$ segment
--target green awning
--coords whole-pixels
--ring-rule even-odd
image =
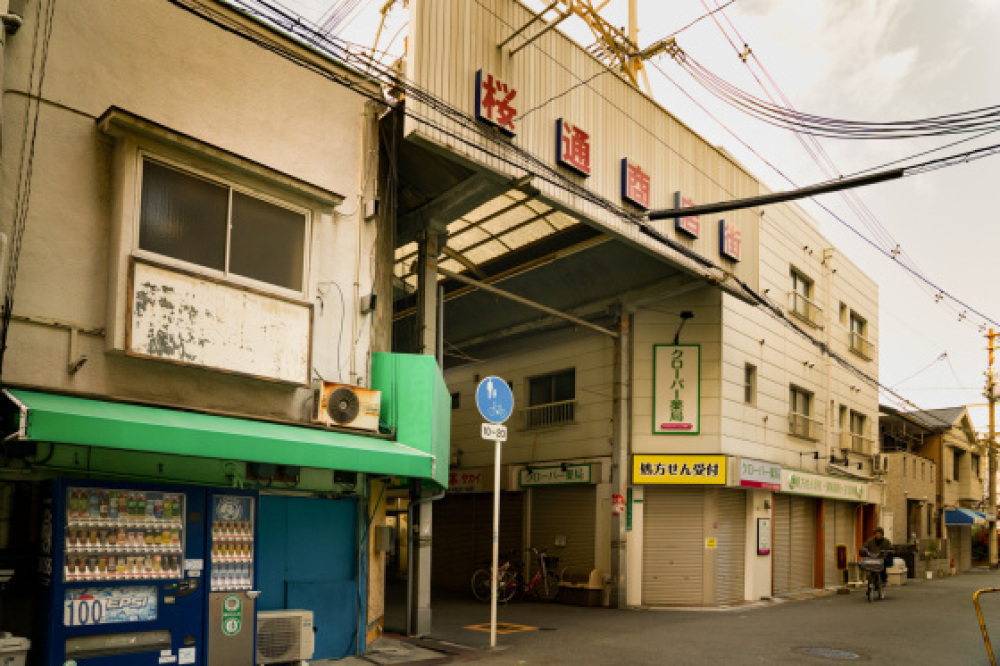
[[[18,434],[21,440],[71,444],[205,458],[254,462],[432,479],[435,471],[435,456],[393,441],[327,430],[242,419],[19,390],[4,390],[5,397],[19,411]]]

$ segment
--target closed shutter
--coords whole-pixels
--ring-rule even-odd
[[[791,496],[774,494],[772,559],[773,571],[773,594],[780,595],[789,592],[791,588]]]
[[[816,532],[815,528],[816,514],[815,500],[809,498],[792,496],[791,501],[791,574],[790,581],[792,590],[814,589],[814,559],[816,544]]]
[[[743,601],[745,597],[744,578],[746,551],[746,523],[747,519],[746,496],[745,492],[720,489],[718,497],[718,537],[716,559],[715,592],[716,603],[723,604]]]
[[[569,567],[589,574],[595,564],[596,486],[590,485],[568,486],[536,487],[532,489],[531,546],[539,549],[547,547],[549,554],[559,557],[559,569]],[[565,547],[555,547],[556,537],[565,537]]]
[[[465,592],[469,590],[471,578],[474,571],[485,566],[492,557],[492,525],[493,495],[488,493],[448,495],[433,505],[432,568],[432,586],[437,589]],[[503,492],[501,496],[500,510],[499,549],[501,553],[521,549],[523,528],[523,493]]]
[[[814,587],[813,572],[816,537],[815,528],[815,499],[785,495],[775,495],[774,514],[774,529],[775,535],[773,547],[774,574],[773,581],[774,595],[781,595]]]
[[[847,546],[849,559],[853,559],[851,555],[853,544],[853,505],[846,502],[827,500],[825,510],[826,538],[824,558],[825,562],[824,571],[824,586],[840,586],[843,581],[843,575],[836,567],[835,548],[837,544],[843,544]]]
[[[704,533],[703,529],[704,493],[703,488],[659,488],[647,487],[644,495],[643,532],[642,603],[653,605],[701,605],[703,590]]]

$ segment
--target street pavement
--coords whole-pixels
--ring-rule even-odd
[[[498,635],[496,649],[489,649],[489,633],[471,630],[467,626],[489,622],[489,606],[461,597],[435,597],[433,603],[433,630],[423,643],[385,637],[380,644],[384,650],[336,663],[429,664],[471,661],[492,665],[669,664],[801,664],[877,662],[887,664],[934,664],[989,665],[989,661],[973,603],[975,590],[1000,586],[1000,573],[975,570],[957,576],[934,580],[912,581],[901,587],[890,587],[885,600],[868,604],[861,588],[847,594],[824,593],[713,610],[650,609],[622,610],[517,602],[499,608],[500,623],[530,626],[534,630]],[[1000,593],[981,596],[983,611],[995,647],[1000,651]]]

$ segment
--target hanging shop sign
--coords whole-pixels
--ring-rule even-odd
[[[492,483],[486,484],[487,477],[491,477],[493,471],[489,468],[483,467],[481,468],[453,469],[449,471],[449,478],[448,491],[450,494],[473,493],[485,492],[492,489]]]
[[[701,221],[699,215],[675,218],[675,230],[690,238],[698,238],[701,234]],[[674,208],[692,207],[696,204],[692,198],[682,196],[680,191],[674,193]]]
[[[781,490],[781,467],[775,464],[743,457],[740,461],[739,486],[757,488],[776,491]]]
[[[556,122],[556,160],[558,164],[565,166],[585,177],[591,174],[591,163],[590,134],[582,129],[579,125],[568,122],[563,118],[559,118]]]
[[[757,554],[760,556],[770,555],[771,551],[771,519],[767,517],[757,518]]]
[[[651,197],[651,176],[643,168],[626,157],[621,159],[621,198],[645,211],[649,209]]]
[[[803,472],[795,470],[783,469],[781,475],[781,491],[793,494],[804,495],[859,502],[867,502],[869,498],[869,488],[868,483],[836,477]]]
[[[513,105],[513,101],[517,95],[517,91],[512,85],[497,78],[481,69],[476,72],[476,118],[495,127],[511,137],[515,134],[515,122],[518,116],[518,111]]]
[[[632,484],[695,485],[727,485],[727,457],[723,455],[633,455]]]
[[[723,219],[719,221],[719,250],[720,256],[731,260],[737,262],[741,261],[741,232],[739,226],[734,222]]]
[[[575,485],[592,483],[592,473],[590,464],[566,464],[560,465],[542,466],[538,467],[532,466],[521,469],[519,473],[519,483],[521,487],[557,485]]]
[[[700,345],[654,345],[653,434],[698,434],[700,430]]]

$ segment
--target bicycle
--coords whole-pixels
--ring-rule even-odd
[[[530,582],[525,583],[521,565],[512,563],[509,559],[498,566],[497,601],[507,602],[516,596],[520,599],[530,595],[543,602],[552,602],[558,597],[560,577],[555,570],[558,566],[559,557],[548,556],[546,549],[530,548],[526,550],[536,557],[539,564]],[[490,601],[492,577],[492,569],[480,569],[473,574],[472,581],[473,594],[479,601]]]
[[[884,551],[874,554],[869,553],[867,549],[861,549],[860,553],[862,557],[860,561],[860,568],[867,573],[867,586],[866,595],[868,602],[885,599],[884,586],[882,582],[882,574],[885,564],[885,558],[890,555],[890,551]]]
[[[504,561],[498,565],[497,598],[499,602],[507,602],[512,598],[516,590],[516,579],[518,567],[510,561],[509,556]],[[480,602],[489,602],[492,594],[492,567],[490,562],[489,568],[480,569],[475,571],[471,580],[471,586],[474,597]],[[511,551],[512,555],[517,551]]]

